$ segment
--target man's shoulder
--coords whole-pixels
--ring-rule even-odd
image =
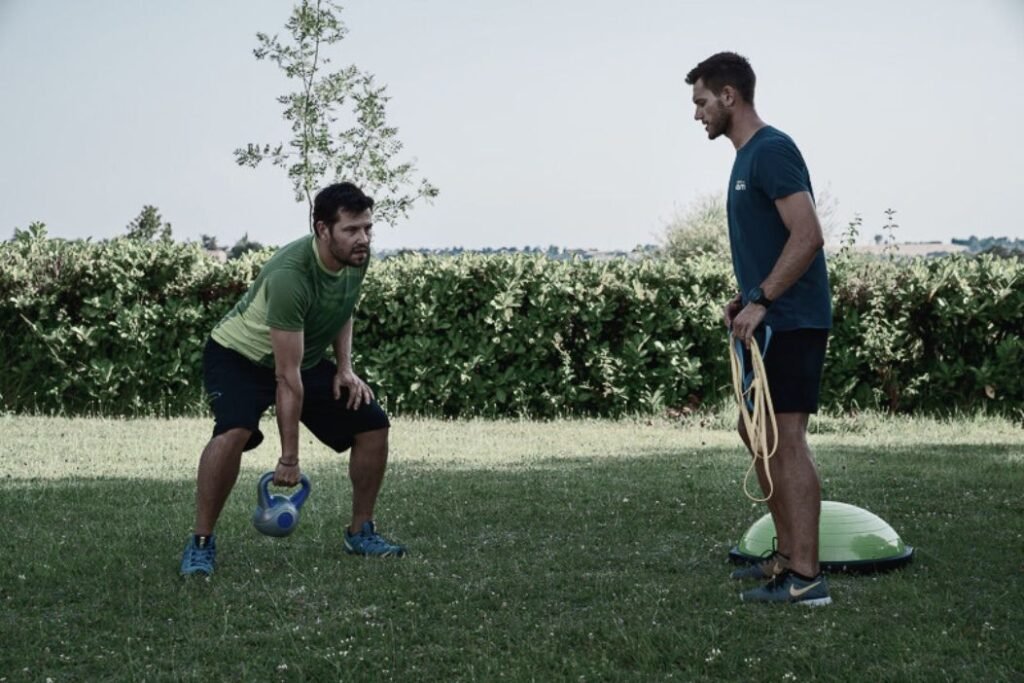
[[[765,171],[778,167],[805,166],[802,154],[799,148],[791,137],[785,133],[769,126],[762,130],[750,155],[753,168]]]
[[[311,259],[313,254],[312,241],[312,235],[304,235],[280,247],[274,256],[276,257],[280,256],[283,260],[297,260],[306,261]]]
[[[758,151],[768,151],[790,149],[799,150],[793,138],[786,133],[772,126],[765,126],[755,138],[755,149]]]
[[[314,260],[313,252],[310,243],[311,238],[307,236],[293,241],[279,248],[274,254],[264,265],[262,269],[269,274],[281,271],[291,271],[297,274],[308,272]]]

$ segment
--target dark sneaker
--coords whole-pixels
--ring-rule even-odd
[[[185,576],[199,575],[210,576],[214,573],[216,553],[215,537],[211,534],[206,545],[201,547],[197,545],[194,536],[190,536],[182,557],[180,568],[180,575]]]
[[[791,572],[786,570],[760,587],[740,593],[740,597],[743,602],[758,603],[788,603],[812,606],[824,606],[832,602],[824,575],[820,574],[810,581],[803,580]]]
[[[782,554],[776,551],[772,551],[766,558],[756,563],[736,569],[730,575],[733,580],[745,580],[749,579],[760,580],[765,580],[773,578],[785,571],[787,562],[789,558]]]
[[[357,555],[381,557],[403,557],[407,551],[404,546],[395,544],[376,533],[374,521],[366,521],[359,532],[352,535],[346,527],[344,534],[344,548],[347,553]]]

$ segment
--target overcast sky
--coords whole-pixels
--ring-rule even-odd
[[[813,182],[837,201],[840,223],[862,214],[864,243],[881,230],[887,208],[896,209],[900,241],[942,240],[974,234],[1024,238],[1024,169],[1024,0],[863,0],[833,4],[809,1],[533,0],[497,3],[462,0],[351,0],[342,14],[351,34],[331,51],[336,68],[353,62],[390,87],[389,115],[418,170],[442,190],[434,204],[420,206],[398,227],[380,226],[378,247],[541,246],[624,248],[657,241],[667,220],[702,194],[724,190],[735,151],[724,137],[711,143],[693,117],[685,72],[713,52],[731,49],[749,57],[758,75],[757,105],[762,118],[793,136],[808,162]],[[293,89],[272,64],[254,60],[255,32],[281,32],[292,4],[281,0],[0,0],[0,239],[35,220],[45,221],[54,237],[115,237],[146,203],[157,206],[180,240],[211,234],[230,245],[244,233],[261,242],[280,245],[306,232],[306,207],[295,203],[288,179],[279,168],[246,169],[235,165],[232,150],[249,142],[281,142],[290,136],[274,97]]]

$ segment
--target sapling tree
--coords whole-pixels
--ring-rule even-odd
[[[168,241],[172,240],[172,228],[170,223],[164,222],[159,211],[155,206],[145,205],[137,217],[125,227],[127,239],[146,242],[155,240]]]
[[[266,161],[285,169],[292,184],[297,202],[307,201],[312,216],[312,198],[318,188],[325,183],[344,180],[355,183],[376,199],[375,216],[378,221],[391,224],[406,216],[416,201],[432,199],[439,190],[424,178],[418,178],[414,162],[397,159],[404,146],[397,137],[398,129],[387,124],[386,105],[390,98],[384,85],[376,85],[374,76],[352,65],[335,71],[326,71],[329,64],[328,48],[344,39],[348,30],[340,18],[341,7],[330,0],[302,0],[294,8],[285,26],[288,36],[284,41],[277,35],[257,34],[256,59],[273,61],[299,88],[277,98],[283,108],[283,118],[290,123],[292,138],[287,142],[274,145],[253,143],[235,150],[236,163],[254,168]]]

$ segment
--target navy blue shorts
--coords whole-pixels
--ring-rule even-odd
[[[820,389],[829,333],[828,329],[798,329],[773,333],[763,359],[771,397],[775,413],[818,413]],[[744,353],[745,368],[750,369],[749,353]],[[759,329],[758,342],[763,349],[763,335]]]
[[[203,362],[204,384],[215,419],[213,437],[235,428],[248,429],[253,433],[243,450],[255,449],[265,438],[259,428],[260,417],[276,400],[276,381],[274,369],[257,365],[239,353],[209,339],[204,350]],[[317,365],[301,372],[303,387],[303,407],[300,420],[320,441],[338,453],[350,448],[356,434],[390,427],[390,423],[385,413],[374,400],[351,411],[346,406],[347,395],[344,391],[338,401],[333,398],[333,380],[337,367],[325,358]]]

